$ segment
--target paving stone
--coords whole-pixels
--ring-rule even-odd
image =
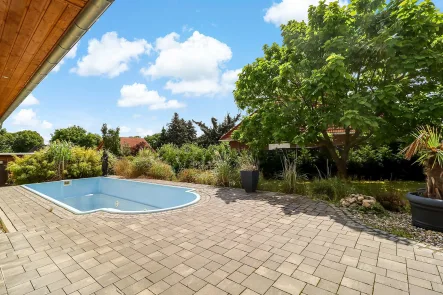
[[[374,290],[373,295],[407,295],[410,293],[401,290],[399,289],[393,288],[389,286],[384,285],[376,282],[374,286]]]
[[[271,199],[276,193],[257,193],[252,199],[240,189],[214,188],[190,184],[178,184],[195,187],[202,197],[200,202],[188,208],[155,214],[119,216],[103,212],[78,216],[57,207],[56,214],[49,214],[45,207],[52,203],[18,187],[0,188],[0,205],[17,228],[18,232],[0,235],[0,260],[5,276],[9,294],[47,294],[51,291],[54,295],[121,294],[158,295],[225,294],[238,295],[339,294],[343,295],[384,294],[443,294],[443,256],[440,249],[399,241],[359,226],[349,220],[336,208],[301,197]],[[291,208],[289,213],[281,208]],[[0,288],[0,295],[7,291]],[[227,204],[227,199],[236,201]]]
[[[273,281],[269,279],[259,275],[253,273],[241,283],[241,284],[247,288],[252,290],[260,294],[264,294],[269,288],[273,283]]]
[[[217,286],[220,289],[230,294],[235,295],[241,294],[244,289],[245,291],[245,287],[239,284],[228,279],[224,279],[224,280],[220,282]]]
[[[290,294],[300,294],[303,289],[306,285],[307,284],[303,282],[285,275],[283,275],[279,277],[279,279],[272,285],[275,287]]]
[[[344,272],[333,269],[320,265],[316,270],[313,275],[330,281],[338,284],[341,282]]]

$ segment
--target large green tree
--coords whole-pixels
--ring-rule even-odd
[[[70,142],[76,145],[84,147],[91,148],[97,147],[101,140],[101,137],[97,134],[95,134],[88,132],[83,128],[79,126],[74,125],[67,128],[63,128],[57,129],[54,132],[51,136],[51,142],[59,141],[63,141]]]
[[[109,151],[113,154],[119,156],[123,153],[122,152],[120,141],[120,129],[118,126],[116,129],[112,129],[108,128],[107,124],[103,124],[101,129],[102,135],[103,144],[103,148]]]
[[[186,143],[192,143],[196,141],[196,131],[191,120],[186,121],[179,117],[178,113],[174,113],[170,123],[167,124],[167,128],[164,137],[165,135],[164,143],[171,143],[176,145],[180,147],[181,146]]]
[[[37,147],[43,146],[44,142],[43,138],[38,132],[29,130],[23,130],[25,131],[21,131],[13,133],[12,132],[12,136],[13,140],[11,146],[13,152],[29,152],[32,148]]]
[[[421,123],[440,124],[443,116],[442,82],[443,76],[443,16],[431,1],[397,0],[387,2],[376,0],[352,0],[348,5],[340,6],[336,1],[327,5],[323,2],[309,8],[308,22],[291,21],[286,25],[281,26],[283,44],[264,45],[264,56],[244,67],[237,82],[234,97],[239,107],[247,111],[249,115],[243,122],[240,129],[234,136],[252,146],[264,146],[269,143],[284,142],[305,145],[315,143],[325,147],[329,152],[337,167],[340,176],[347,177],[347,162],[352,149],[371,138],[389,140],[408,133]],[[332,134],[328,134],[328,127],[339,127],[344,129],[344,144],[336,145]]]
[[[14,140],[14,136],[5,129],[1,127],[0,132],[0,151],[1,153],[5,153],[12,152],[12,145]]]
[[[214,117],[211,118],[211,126],[207,126],[206,124],[201,121],[197,121],[193,120],[193,121],[200,129],[203,133],[197,140],[198,144],[204,147],[208,147],[209,145],[218,144],[220,137],[226,133],[235,126],[240,118],[240,114],[234,115],[236,116],[231,117],[229,113],[224,117],[224,120],[220,123],[218,123],[218,120]]]

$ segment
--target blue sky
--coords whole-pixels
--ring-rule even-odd
[[[89,131],[99,133],[102,122],[114,127],[121,126],[121,136],[144,135],[159,132],[164,125],[169,122],[174,112],[178,112],[182,118],[209,122],[212,116],[222,119],[228,112],[235,115],[238,111],[232,95],[232,91],[238,71],[245,65],[262,55],[262,45],[281,41],[278,25],[292,19],[306,19],[307,9],[310,4],[317,4],[316,0],[236,0],[216,1],[198,0],[176,1],[116,0],[77,45],[5,122],[3,126],[9,131],[29,129],[38,131],[47,141],[54,129],[75,125],[81,126]],[[436,1],[437,6],[442,7],[441,1]]]

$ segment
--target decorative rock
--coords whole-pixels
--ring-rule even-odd
[[[368,208],[372,207],[375,203],[377,201],[369,199],[366,199],[362,201],[362,206],[366,208]]]
[[[349,197],[345,198],[340,201],[340,205],[344,207],[355,207],[362,206],[366,208],[370,208],[376,203],[376,199],[373,197],[360,194],[350,194]]]

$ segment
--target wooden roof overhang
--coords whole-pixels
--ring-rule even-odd
[[[52,69],[89,29],[105,10],[111,5],[114,0],[0,0],[0,125],[45,77]]]

